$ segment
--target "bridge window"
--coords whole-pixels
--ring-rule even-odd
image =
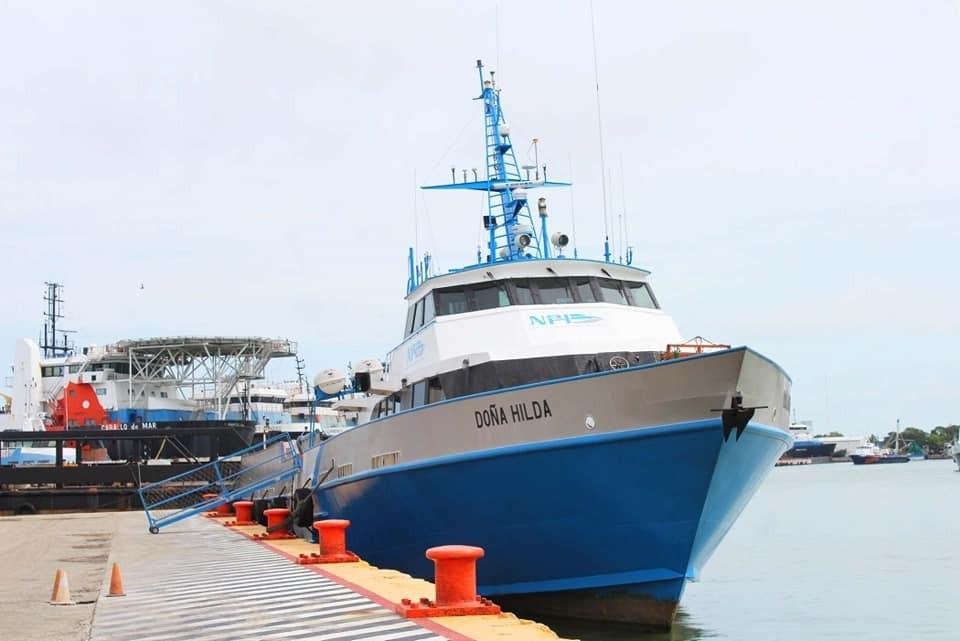
[[[566,279],[537,279],[535,282],[537,287],[539,302],[542,304],[566,304],[574,302]]]
[[[424,300],[422,299],[416,303],[412,328],[411,327],[412,331],[416,331],[418,329],[423,326],[424,304]]]
[[[571,280],[572,286],[578,297],[579,302],[585,303],[590,302],[597,302],[593,292],[590,278],[575,278]]]
[[[431,292],[424,297],[424,311],[423,324],[426,324],[435,319],[435,310],[433,297],[433,293]]]
[[[600,297],[603,302],[627,305],[628,303],[623,291],[620,281],[609,279],[597,279],[600,292]]]
[[[438,316],[463,313],[468,311],[466,294],[464,290],[449,289],[435,291],[436,313]]]
[[[472,289],[474,300],[474,305],[470,308],[478,310],[489,309],[506,306],[510,304],[505,287],[500,283],[492,283],[492,284],[476,286]]]
[[[515,300],[515,304],[522,305],[530,305],[534,304],[534,299],[530,283],[527,281],[515,281],[514,283]]]
[[[646,283],[626,282],[625,287],[630,296],[632,305],[647,308],[656,309],[657,305],[647,284]]]
[[[410,335],[413,331],[413,322],[414,318],[415,306],[408,306],[408,313],[405,328],[405,335]]]

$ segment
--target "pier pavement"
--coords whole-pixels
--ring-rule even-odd
[[[198,516],[164,527],[158,535],[149,534],[143,512],[100,512],[90,513],[0,517],[0,555],[6,560],[5,577],[0,583],[0,620],[4,621],[4,641],[216,641],[233,641],[285,639],[391,641],[476,640],[510,639],[539,641],[560,639],[549,627],[508,614],[407,619],[395,614],[392,606],[403,598],[434,597],[434,585],[394,571],[377,569],[363,562],[301,566],[294,561],[301,553],[317,552],[317,545],[301,540],[255,541],[248,535],[264,531],[260,526],[225,527],[226,520]],[[65,574],[72,605],[52,605],[54,581],[59,569]],[[122,582],[123,596],[109,596],[115,563]]]

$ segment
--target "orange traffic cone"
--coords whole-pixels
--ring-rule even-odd
[[[50,600],[50,604],[59,605],[74,605],[77,603],[71,599],[66,572],[58,568],[55,578]]]
[[[107,596],[126,596],[123,590],[119,566],[116,562],[112,567],[112,571],[109,592]]]

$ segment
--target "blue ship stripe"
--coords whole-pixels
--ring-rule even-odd
[[[598,591],[618,590],[661,599],[679,599],[685,580],[694,577],[791,439],[785,431],[763,425],[749,425],[738,440],[733,434],[724,440],[720,417],[673,426],[663,426],[520,445],[385,468],[324,484],[315,492],[321,509],[331,517],[351,519],[350,548],[371,563],[430,580],[434,565],[423,556],[427,547],[449,544],[479,545],[487,552],[477,565],[478,583],[486,595],[590,589]]]

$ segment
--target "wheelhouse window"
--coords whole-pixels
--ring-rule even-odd
[[[424,300],[422,299],[416,303],[414,314],[413,324],[411,330],[414,331],[419,328],[423,326],[424,304]]]
[[[423,323],[424,325],[432,321],[436,317],[433,296],[433,292],[429,292],[424,298],[424,310]]]
[[[461,289],[448,289],[434,291],[435,296],[436,312],[437,316],[463,313],[468,311],[466,292]]]
[[[407,327],[405,336],[408,336],[416,331],[431,321],[436,317],[436,311],[433,304],[433,292],[430,292],[407,309]]]
[[[516,281],[513,283],[515,296],[515,304],[522,305],[530,305],[535,304],[532,289],[529,281],[523,280],[525,281]]]
[[[472,287],[474,302],[470,310],[480,310],[508,306],[510,305],[506,290],[502,283],[493,283]]]
[[[567,279],[537,279],[535,282],[538,292],[539,303],[544,304],[568,304],[574,302]]]
[[[582,278],[575,278],[571,279],[571,284],[573,289],[577,295],[578,302],[596,302],[596,300],[592,287],[590,278],[584,277]]]
[[[571,277],[529,278],[479,283],[461,288],[447,288],[433,291],[411,308],[408,315],[408,334],[439,316],[517,305],[590,303],[599,302],[658,309],[658,305],[647,283],[624,281],[612,278],[599,278],[584,276]]]
[[[657,305],[654,299],[649,287],[646,283],[639,282],[624,282],[625,288],[629,295],[633,306],[656,309]]]
[[[408,313],[405,328],[405,335],[408,335],[413,332],[413,323],[415,311],[415,306],[408,306]]]
[[[628,304],[620,281],[609,279],[597,279],[602,302],[612,303],[624,305]]]

